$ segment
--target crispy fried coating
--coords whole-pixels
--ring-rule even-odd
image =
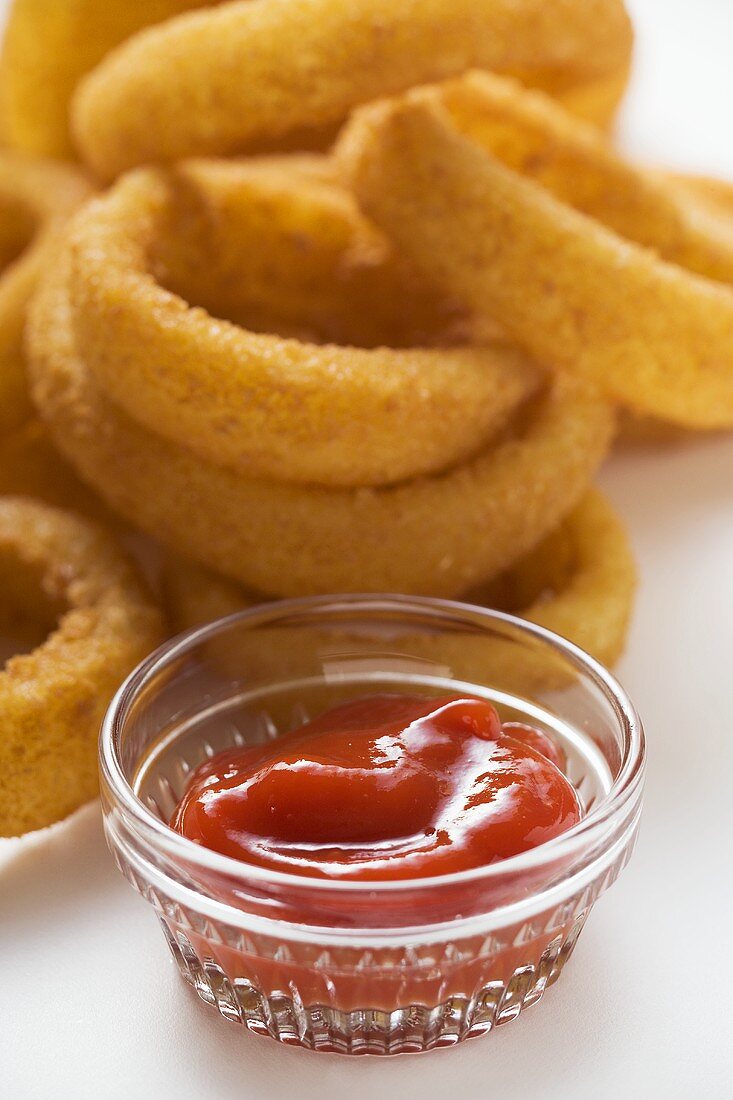
[[[43,157],[73,158],[74,150],[69,131],[69,103],[79,80],[102,60],[111,49],[142,28],[203,4],[206,0],[46,0],[13,0],[6,25],[0,62],[0,90],[5,140],[10,147]]]
[[[447,286],[493,326],[498,317],[507,335],[548,367],[596,380],[612,398],[634,410],[694,428],[718,428],[733,425],[733,238],[721,215],[683,197],[682,190],[622,163],[597,133],[574,122],[549,101],[514,88],[499,96],[497,82],[474,77],[453,115],[450,89],[444,104],[440,90],[421,92],[365,110],[342,141],[341,159],[365,210],[438,286]]]
[[[6,632],[30,620],[45,637],[32,651],[11,657],[0,672],[0,836],[10,836],[43,827],[67,815],[95,794],[97,787],[97,738],[102,714],[125,675],[159,642],[162,630],[159,614],[130,563],[104,529],[87,520],[24,497],[4,497],[0,499],[0,612]]]
[[[555,383],[529,405],[511,431],[469,461],[441,475],[417,479],[382,489],[334,490],[250,478],[196,457],[190,449],[172,444],[130,418],[95,386],[75,344],[69,298],[69,253],[60,253],[35,301],[29,325],[29,349],[35,399],[58,447],[83,477],[129,520],[183,553],[256,590],[285,596],[328,591],[400,591],[452,596],[502,570],[550,531],[578,502],[608,448],[614,429],[614,413],[595,391],[568,379]]]
[[[18,426],[31,415],[32,410],[27,389],[22,341],[27,306],[39,276],[48,262],[52,243],[63,220],[91,191],[90,184],[74,167],[3,151],[0,155],[0,435]]]
[[[202,12],[194,12],[140,34],[115,52],[81,83],[73,105],[73,129],[84,159],[102,178],[110,179],[135,165],[248,150],[264,139],[272,141],[306,125],[316,127],[342,121],[353,107],[379,96],[398,92],[421,82],[443,79],[475,66],[513,73],[556,94],[626,75],[632,44],[632,29],[621,0],[456,0],[365,0],[353,4],[322,0],[245,0]],[[590,96],[585,109],[599,103]]]
[[[295,165],[249,162],[182,165],[169,173],[147,169],[129,175],[79,214],[71,232],[72,269],[70,287],[78,349],[95,383],[143,426],[213,462],[232,467],[247,476],[344,487],[388,484],[448,468],[474,455],[506,423],[515,407],[538,387],[539,374],[525,356],[508,347],[405,348],[413,338],[440,339],[441,301],[421,293],[420,284],[356,210],[351,197],[336,185],[317,178],[311,161],[302,176]],[[313,326],[320,342],[252,330],[250,321],[278,323],[276,311],[284,315],[286,328]],[[155,269],[180,290],[203,291],[210,313],[162,285],[155,277]],[[354,336],[378,345],[363,347],[332,342]],[[242,324],[221,318],[227,312]]]

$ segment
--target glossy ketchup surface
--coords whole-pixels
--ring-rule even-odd
[[[270,743],[225,751],[207,762],[195,773],[173,817],[172,826],[188,838],[218,852],[252,864],[309,876],[361,880],[423,877],[481,867],[531,849],[572,827],[581,817],[576,792],[562,771],[563,755],[547,734],[515,722],[502,725],[494,707],[486,701],[468,697],[432,697],[382,694],[356,699],[327,711],[314,720]]]

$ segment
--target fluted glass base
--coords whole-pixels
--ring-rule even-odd
[[[330,1053],[385,1055],[413,1053],[452,1046],[464,1040],[484,1035],[517,1017],[522,1010],[536,1003],[559,977],[574,948],[588,912],[578,915],[567,934],[558,936],[548,944],[537,962],[516,968],[507,981],[491,981],[477,989],[473,996],[452,996],[435,1005],[408,1004],[390,1011],[368,1007],[344,1010],[329,1004],[305,1004],[294,981],[286,992],[274,991],[267,995],[247,978],[230,978],[213,958],[199,955],[187,935],[161,916],[159,920],[181,975],[205,1003],[217,1009],[226,1020],[245,1026],[250,1031],[288,1045]]]

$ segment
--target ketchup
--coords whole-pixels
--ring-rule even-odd
[[[205,762],[195,773],[173,817],[171,826],[188,838],[212,850],[257,866],[309,876],[355,880],[406,879],[455,872],[491,864],[538,846],[572,827],[581,817],[576,792],[564,774],[562,752],[545,733],[518,723],[502,724],[494,707],[485,700],[459,696],[433,697],[381,694],[356,699],[334,708],[271,743],[226,751]]]

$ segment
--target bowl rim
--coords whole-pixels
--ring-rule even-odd
[[[103,719],[99,739],[99,762],[101,775],[117,804],[140,833],[169,857],[227,877],[256,884],[338,894],[408,893],[418,891],[432,891],[534,870],[574,854],[610,829],[609,844],[615,834],[610,827],[615,816],[634,800],[645,778],[646,742],[643,726],[635,706],[616,677],[594,658],[567,639],[539,625],[511,614],[469,603],[424,596],[356,593],[302,597],[261,603],[181,633],[157,648],[132,671],[115,694]],[[457,622],[467,622],[467,617],[507,625],[559,653],[584,673],[608,700],[625,733],[626,749],[619,771],[608,792],[569,830],[534,848],[492,864],[444,874],[417,878],[360,880],[319,878],[288,871],[276,871],[215,852],[174,831],[145,805],[126,778],[115,748],[115,737],[138,693],[157,669],[234,624],[243,623],[253,627],[287,615],[328,610],[334,612],[361,611],[442,613],[455,616]]]

